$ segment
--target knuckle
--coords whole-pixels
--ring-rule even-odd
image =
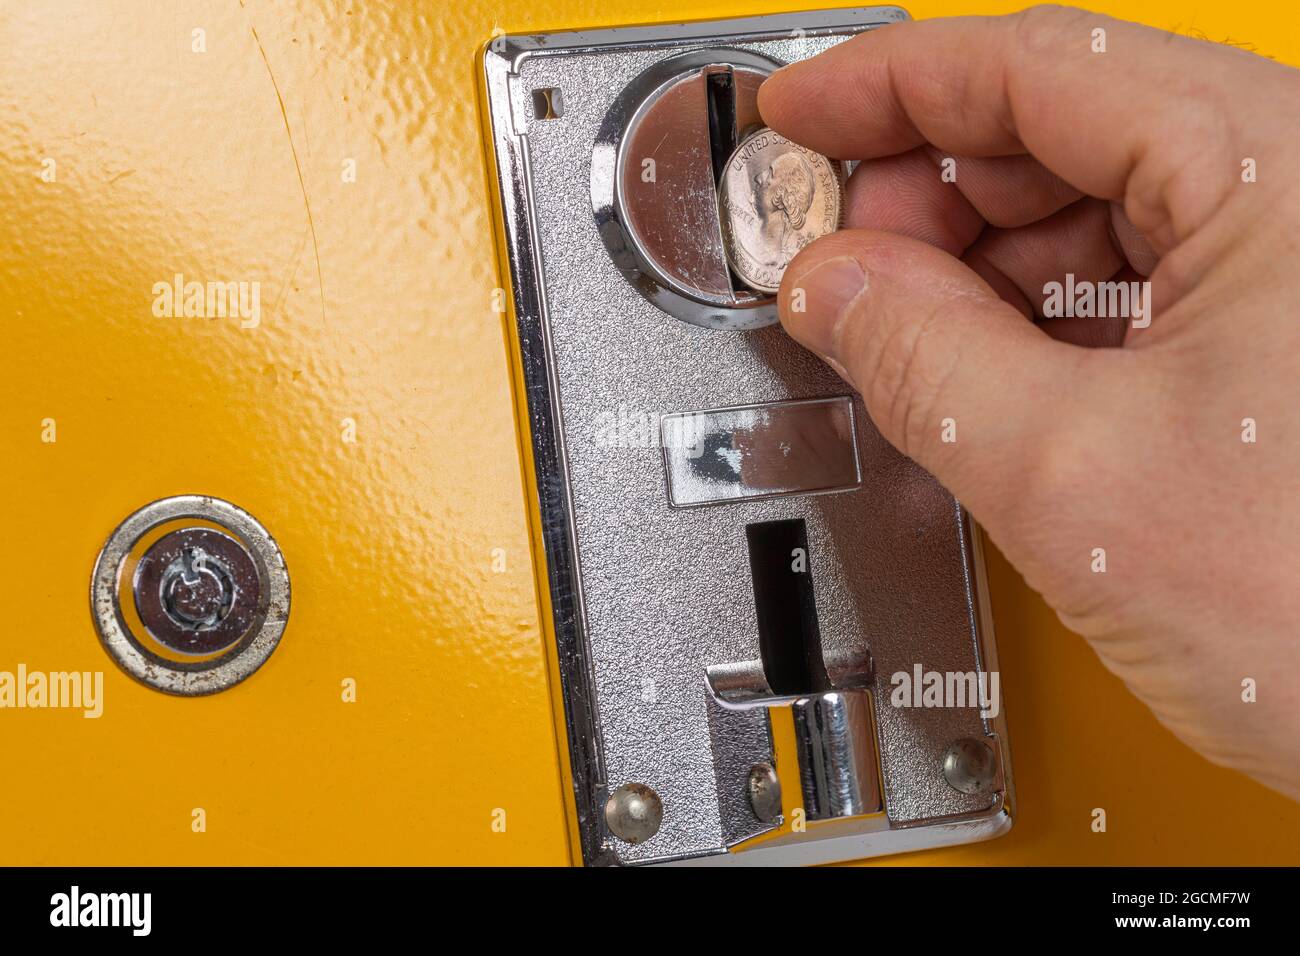
[[[1062,41],[1084,26],[1084,22],[1099,19],[1086,11],[1060,5],[1036,5],[1015,14],[1014,37],[1018,50],[1023,53],[1037,55],[1054,51],[1059,47]]]

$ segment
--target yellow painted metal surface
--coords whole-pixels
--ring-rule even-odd
[[[784,3],[360,2],[12,2],[0,3],[0,309],[6,339],[0,377],[0,492],[8,509],[0,571],[0,670],[104,671],[103,716],[89,720],[74,710],[0,709],[0,748],[8,772],[0,794],[0,864],[568,863],[571,853],[542,617],[539,611],[508,351],[492,293],[501,283],[480,127],[476,53],[495,28],[514,32],[776,12]],[[1297,859],[1300,808],[1237,775],[1210,765],[1173,740],[994,553],[989,569],[1021,811],[1013,834],[997,842],[901,858],[908,863],[1282,863]],[[249,682],[208,699],[174,699],[133,683],[112,665],[93,633],[86,592],[96,552],[118,521],[150,499],[193,492],[222,496],[253,512],[280,541],[293,579],[293,609],[283,645]],[[1255,45],[1281,60],[1300,64],[1299,30],[1282,5],[1199,3],[1104,4],[1109,13]],[[187,280],[259,283],[256,316],[217,318],[155,316],[156,287],[180,274]],[[958,1],[908,5],[915,17],[1011,9],[1011,4]],[[1108,833],[1090,831],[1092,808],[1107,808]],[[347,678],[356,681],[356,702],[342,699]]]

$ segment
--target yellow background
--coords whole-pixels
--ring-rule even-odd
[[[57,710],[0,710],[0,864],[566,863],[569,846],[543,636],[539,623],[507,348],[491,291],[500,284],[480,127],[476,52],[496,27],[513,33],[791,10],[788,0],[454,2],[10,2],[0,4],[0,434],[0,493],[7,510],[1,571],[0,670],[104,670],[104,717]],[[994,553],[989,568],[1021,813],[1012,834],[992,843],[902,858],[917,863],[1295,863],[1300,856],[1300,807],[1198,757],[1174,740]],[[293,608],[285,640],[262,671],[234,690],[206,699],[173,699],[135,684],[110,663],[92,628],[86,591],[95,554],[118,521],[153,498],[191,492],[222,496],[253,512],[280,541],[292,576]],[[1285,4],[1103,3],[1113,14],[1247,44],[1286,62],[1300,63],[1300,34]],[[180,272],[188,278],[261,282],[262,325],[246,331],[233,319],[154,319],[152,285]],[[1013,10],[1017,4],[966,1],[905,4],[914,17]],[[1090,831],[1092,808],[1108,810],[1108,833]],[[342,703],[341,681],[356,679],[358,702]],[[57,442],[41,442],[42,419],[57,420]],[[207,832],[191,832],[191,811],[206,810]],[[206,30],[206,53],[191,52],[193,29]],[[55,159],[57,182],[40,180],[43,159]],[[343,419],[356,421],[357,443],[342,442]],[[356,159],[357,182],[341,182],[346,159]],[[506,810],[505,833],[492,828],[495,809]],[[493,572],[494,551],[504,549],[506,571]]]

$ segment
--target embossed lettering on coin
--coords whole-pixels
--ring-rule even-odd
[[[786,266],[806,244],[839,228],[843,201],[842,174],[838,163],[794,143],[766,127],[745,138],[729,159],[719,185],[719,206],[724,245],[731,268],[744,283],[759,292],[776,293]]]

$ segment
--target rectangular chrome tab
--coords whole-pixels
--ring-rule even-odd
[[[664,415],[661,420],[661,435],[670,505],[680,508],[789,495],[815,494],[855,489],[861,482],[853,403],[847,396],[825,399],[800,400]]]

